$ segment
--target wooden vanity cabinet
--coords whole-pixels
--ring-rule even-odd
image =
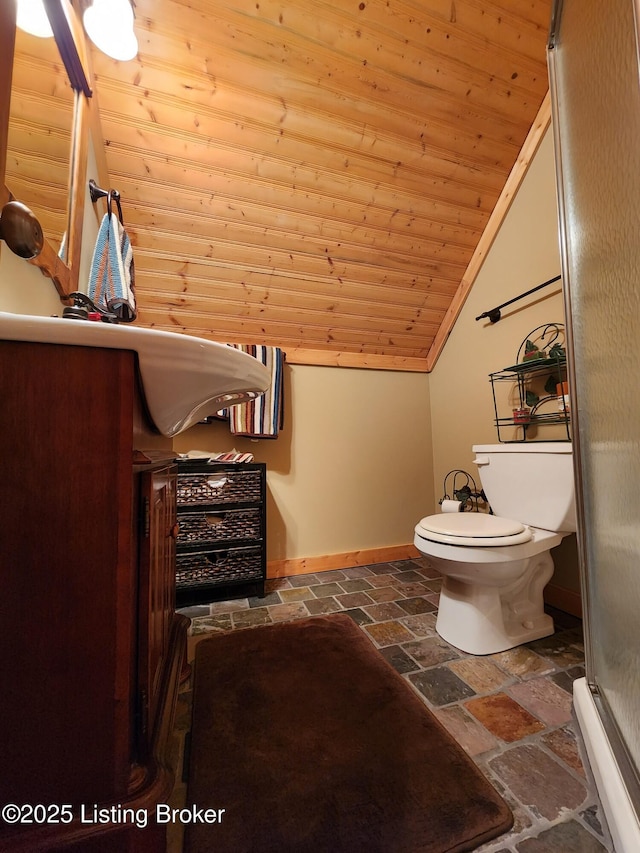
[[[176,466],[172,465],[140,473],[140,546],[138,658],[138,709],[140,728],[147,753],[152,744],[149,734],[155,732],[159,724],[165,692],[163,685],[166,663],[173,643],[172,632],[175,603],[175,567],[177,524],[176,518]],[[175,620],[178,625],[183,620]]]
[[[0,573],[0,637],[3,665],[3,688],[0,692],[1,745],[0,804],[72,806],[73,823],[0,824],[0,850],[21,851],[164,851],[166,827],[154,825],[155,806],[168,798],[174,781],[165,756],[185,646],[187,620],[174,612],[176,502],[175,475],[170,441],[155,434],[146,420],[138,384],[136,358],[134,352],[96,348],[0,341],[0,450],[2,458]],[[146,829],[129,822],[87,823],[94,805],[148,810],[149,821]]]

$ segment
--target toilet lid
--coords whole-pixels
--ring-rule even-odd
[[[468,545],[477,547],[500,546],[519,544],[530,540],[533,536],[530,528],[517,521],[483,513],[469,512],[471,513],[441,513],[423,518],[416,527],[415,532],[423,538],[438,542],[460,545]]]

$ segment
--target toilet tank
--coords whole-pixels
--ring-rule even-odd
[[[554,532],[572,532],[576,530],[576,520],[572,444],[568,442],[521,442],[511,444],[477,445],[472,447],[484,491],[495,515],[516,520],[531,526]]]

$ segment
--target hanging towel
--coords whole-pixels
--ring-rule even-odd
[[[257,438],[276,438],[283,425],[284,406],[283,401],[283,368],[286,354],[278,347],[235,344],[231,346],[255,357],[271,371],[271,385],[265,393],[254,400],[229,407],[229,419],[231,432],[236,435]]]
[[[119,197],[115,199],[118,211],[117,215],[112,209],[113,194],[109,192],[107,200],[107,212],[102,220],[95,245],[91,266],[88,295],[98,306],[115,313],[121,322],[133,322],[137,315],[135,296],[135,275],[133,253],[130,241],[123,224],[121,207]]]

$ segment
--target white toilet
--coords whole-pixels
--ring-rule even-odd
[[[483,655],[502,651],[553,633],[553,621],[544,611],[543,590],[555,570],[549,549],[558,545],[564,536],[576,530],[572,446],[570,442],[513,443],[473,446],[483,488],[494,514],[475,512],[442,513],[424,518],[415,526],[414,545],[443,576],[436,630],[450,644],[470,654]]]

